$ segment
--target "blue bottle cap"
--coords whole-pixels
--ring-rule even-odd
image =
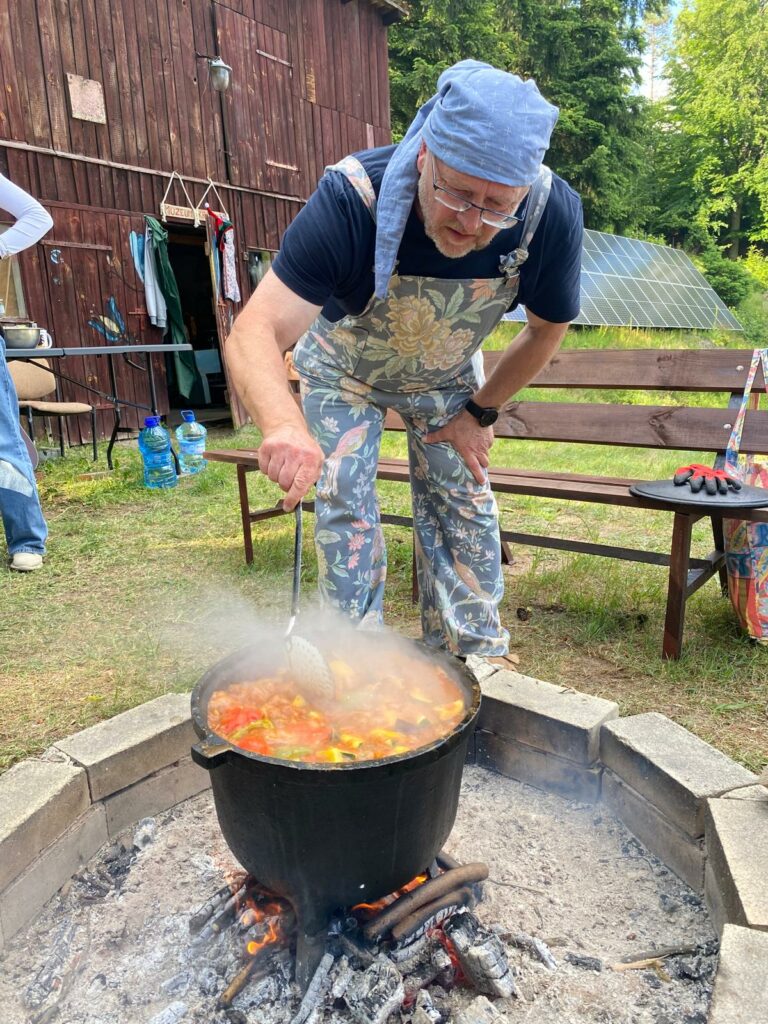
[[[149,428],[158,426],[160,422],[160,417],[156,416],[145,417],[144,425]]]
[[[189,422],[195,422],[195,415],[194,411],[190,410],[181,410],[181,415],[184,421]]]

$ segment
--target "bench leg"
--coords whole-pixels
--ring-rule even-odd
[[[719,516],[713,516],[711,519],[714,542],[716,550],[722,554],[725,550],[725,545],[723,525],[723,519]],[[722,595],[727,597],[729,592],[727,568],[724,564],[719,570],[719,576]]]
[[[501,545],[501,560],[502,564],[512,565],[514,562],[514,558],[511,547],[503,538],[500,543]]]
[[[238,485],[242,525],[245,560],[248,565],[253,564],[253,553],[252,528],[250,514],[246,473],[246,467],[238,463],[237,468]]]
[[[669,574],[668,593],[662,655],[663,660],[678,660],[681,654],[686,604],[691,540],[694,517],[687,514],[677,512],[674,518]]]

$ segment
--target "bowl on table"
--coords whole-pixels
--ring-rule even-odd
[[[48,348],[52,347],[52,340],[47,331],[39,327],[13,324],[8,324],[1,327],[7,349],[35,349],[39,347]]]

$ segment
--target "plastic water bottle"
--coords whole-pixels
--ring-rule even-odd
[[[171,447],[170,436],[167,430],[161,425],[159,417],[152,416],[145,419],[145,424],[139,435],[139,448],[143,457],[144,477],[144,485],[149,488],[167,488],[177,486],[177,477]]]
[[[206,446],[207,431],[203,424],[196,421],[194,410],[182,410],[181,414],[183,421],[176,429],[175,433],[178,443],[179,463],[182,474],[195,474],[201,472],[208,463],[203,456]]]

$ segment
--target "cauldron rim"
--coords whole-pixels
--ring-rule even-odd
[[[384,758],[331,763],[327,762],[303,762],[263,755],[241,748],[209,728],[203,702],[215,685],[226,682],[221,676],[227,666],[260,654],[260,649],[255,645],[249,645],[226,656],[208,669],[198,681],[191,694],[191,714],[194,730],[202,742],[192,747],[193,758],[203,767],[211,769],[234,756],[241,767],[252,765],[261,769],[268,766],[281,771],[293,769],[300,773],[326,775],[331,772],[357,772],[361,775],[381,769],[386,770],[406,761],[431,760],[430,755],[442,754],[453,739],[456,743],[478,715],[482,696],[478,681],[470,669],[451,654],[427,644],[422,640],[407,641],[434,662],[441,662],[464,683],[471,697],[463,717],[450,731],[428,744],[400,754],[394,754]]]

